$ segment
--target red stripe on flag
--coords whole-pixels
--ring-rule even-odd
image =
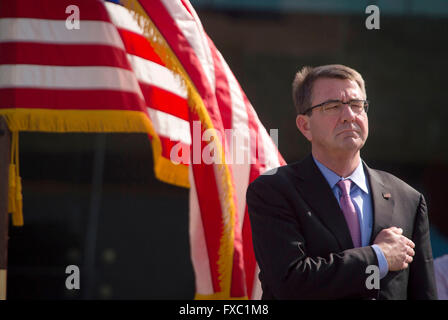
[[[46,65],[69,66],[108,66],[121,68],[131,70],[126,54],[123,50],[114,47],[103,45],[83,45],[53,44],[22,42],[8,42],[4,43],[0,43],[0,64],[23,64]]]
[[[235,219],[234,246],[234,251],[232,271],[232,277],[231,284],[230,297],[243,297],[247,296],[245,278],[245,270],[243,250],[244,249],[242,236],[240,232],[238,217],[238,214],[235,214]]]
[[[123,91],[105,90],[71,90],[24,88],[0,88],[0,108],[30,108],[57,109],[61,110],[68,109],[91,110],[123,110],[146,111],[146,104],[137,94]]]
[[[194,126],[190,125],[190,130],[193,144],[201,142],[200,146],[196,145],[192,150],[193,154],[199,148],[201,164],[195,164],[195,154],[192,155],[193,162],[191,166],[194,177],[203,228],[205,238],[206,242],[210,265],[210,270],[214,292],[220,292],[222,289],[219,282],[219,270],[217,262],[219,261],[219,251],[221,238],[223,231],[222,214],[214,169],[213,165],[207,165],[202,160],[202,151],[206,144],[201,138],[203,131],[199,133],[194,133]],[[200,120],[197,114],[190,112],[189,115],[191,122]],[[200,133],[200,137],[195,136]]]
[[[144,97],[149,107],[162,111],[187,121],[189,120],[188,115],[188,105],[187,100],[161,88],[141,82],[139,82],[140,87]]]
[[[221,60],[218,55],[217,50],[210,38],[207,37],[214,63],[215,77],[216,86],[215,93],[224,129],[232,129],[232,102],[228,80],[223,66]],[[241,235],[239,226],[241,222],[239,221],[239,215],[235,214],[234,246],[234,251],[230,297],[242,297],[247,296],[245,281],[243,247],[243,240]]]
[[[180,158],[177,159],[190,159],[190,145],[184,143],[179,141],[173,141],[169,138],[161,135],[159,135],[162,147],[162,156],[167,159],[171,159],[171,151],[175,146],[179,147],[179,150],[183,150],[175,154]],[[186,154],[181,153],[185,150]],[[184,165],[188,165],[188,163],[184,163]]]
[[[126,51],[130,54],[132,54],[148,60],[150,60],[160,65],[165,66],[165,65],[160,58],[155,52],[153,48],[147,39],[141,35],[121,28],[117,28],[125,47]]]
[[[248,214],[248,209],[246,204],[245,210],[243,226],[242,231],[243,247],[244,261],[246,280],[246,286],[249,300],[253,295],[253,287],[255,275],[256,265],[256,261],[254,251],[253,249],[252,234],[249,215]],[[250,179],[252,180],[256,178],[256,173],[255,169],[250,175],[251,175]]]
[[[110,21],[108,14],[102,1],[94,0],[24,0],[14,1],[0,1],[0,18],[28,18],[39,19],[62,20],[66,20],[73,12],[66,13],[66,8],[71,5],[75,5],[79,8],[81,25],[83,20],[85,21],[89,20]]]

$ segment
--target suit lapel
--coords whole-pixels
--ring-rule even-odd
[[[314,162],[311,154],[294,168],[294,172],[301,181],[295,185],[306,204],[310,207],[311,211],[319,217],[322,222],[333,234],[337,240],[342,250],[353,248],[353,244],[347,223],[336,199],[328,183]]]
[[[391,218],[393,213],[394,207],[394,196],[393,192],[385,186],[380,176],[376,171],[371,169],[364,163],[364,167],[368,177],[370,185],[372,195],[373,215],[373,228],[370,243],[373,243],[373,241],[381,230],[385,228],[389,228],[391,225]]]

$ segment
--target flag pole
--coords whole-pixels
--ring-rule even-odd
[[[11,135],[4,117],[0,116],[0,300],[6,300],[7,270],[7,261],[8,239],[9,218],[8,213],[8,200],[9,172],[10,150],[10,143]]]

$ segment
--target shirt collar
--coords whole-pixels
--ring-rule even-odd
[[[345,178],[346,179],[350,179],[353,182],[363,191],[367,194],[369,193],[367,185],[367,181],[363,167],[361,160],[359,164],[351,175]],[[344,179],[344,178],[340,176],[333,171],[329,169],[324,165],[317,160],[313,155],[313,159],[321,172],[329,184],[332,190],[339,181]]]

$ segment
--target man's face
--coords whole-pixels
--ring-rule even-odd
[[[301,116],[306,124],[306,132],[300,128],[298,119],[298,127],[312,144],[313,152],[317,152],[330,156],[338,156],[352,154],[360,150],[366,141],[368,134],[368,120],[367,115],[364,111],[359,114],[354,113],[346,103],[339,114],[330,115],[326,113],[320,108],[315,108],[309,116]],[[339,100],[346,102],[356,99],[365,99],[365,96],[355,81],[344,79],[321,78],[314,82],[312,93],[312,106],[331,100]]]

